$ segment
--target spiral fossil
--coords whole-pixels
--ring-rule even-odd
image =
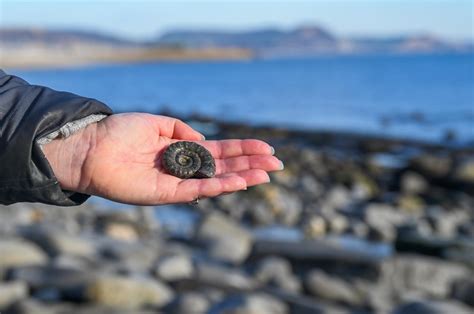
[[[209,178],[215,175],[216,168],[214,159],[208,150],[202,146],[196,143],[187,141],[181,141],[172,144],[166,149],[163,155],[162,162],[163,166],[170,174],[180,178]]]

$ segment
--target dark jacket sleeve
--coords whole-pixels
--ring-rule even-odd
[[[32,85],[17,77],[6,74],[0,70],[0,204],[11,204],[17,202],[38,202],[57,205],[68,206],[82,204],[89,196],[62,190],[49,164],[36,140],[60,128],[67,123],[83,118],[92,114],[111,114],[111,109],[97,100],[81,97],[70,93],[57,91],[44,87]]]

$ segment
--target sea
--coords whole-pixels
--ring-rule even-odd
[[[440,143],[447,140],[460,144],[474,144],[474,54],[451,54],[445,55],[325,56],[310,58],[235,61],[173,62],[151,62],[145,63],[97,65],[60,69],[22,70],[11,69],[9,73],[17,75],[34,84],[43,85],[97,99],[107,104],[116,112],[139,111],[157,113],[165,110],[180,116],[199,114],[224,120],[299,129],[340,131],[419,140]]]

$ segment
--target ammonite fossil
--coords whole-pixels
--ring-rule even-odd
[[[165,151],[162,158],[162,163],[164,167],[170,174],[180,178],[209,178],[215,175],[216,168],[214,159],[209,151],[202,146],[194,142],[185,141],[181,141],[171,144]]]

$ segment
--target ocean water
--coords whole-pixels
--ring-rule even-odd
[[[138,111],[156,112],[167,109],[178,114],[200,113],[232,121],[241,121],[255,124],[286,126],[301,129],[317,129],[356,132],[440,142],[448,132],[455,135],[455,141],[459,143],[474,143],[474,55],[465,55],[369,56],[323,57],[307,59],[265,60],[213,62],[189,62],[125,64],[93,66],[69,69],[41,70],[9,70],[13,74],[19,75],[31,83],[49,86],[55,89],[69,91],[103,101],[116,111]]]

